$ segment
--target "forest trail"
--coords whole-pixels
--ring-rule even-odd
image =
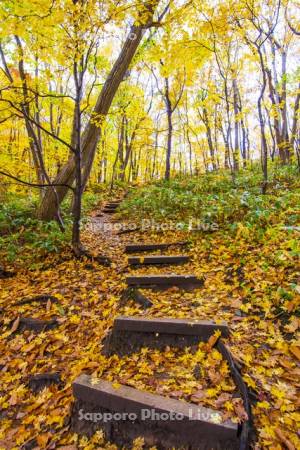
[[[300,245],[300,63],[300,18],[299,0],[230,0],[138,0],[65,0],[46,2],[42,0],[6,0],[0,4],[0,368],[0,450],[120,450],[154,450],[158,448],[246,448],[255,433],[253,450],[300,450]],[[90,409],[89,400],[102,411],[139,412],[150,404],[167,415],[174,410],[183,415],[183,421],[149,420],[146,425],[139,420],[108,423],[101,432],[97,421],[80,420],[80,405]]]
[[[207,246],[207,236],[202,235],[195,238],[185,231],[163,231],[138,229],[134,232],[120,234],[118,215],[104,213],[102,208],[94,212],[83,233],[83,240],[87,248],[96,255],[99,249],[113,261],[109,268],[92,261],[79,261],[70,258],[60,262],[51,258],[45,269],[19,271],[15,277],[2,281],[3,289],[1,293],[2,323],[1,349],[4,356],[1,362],[4,378],[2,407],[5,439],[1,444],[5,449],[22,448],[60,448],[66,446],[70,449],[85,448],[86,442],[93,448],[115,448],[97,431],[88,442],[72,430],[70,419],[73,407],[72,424],[74,425],[73,389],[83,375],[92,377],[93,383],[102,382],[113,384],[110,393],[123,385],[134,400],[137,390],[154,395],[153,402],[160,397],[176,400],[174,407],[184,400],[195,406],[202,405],[209,410],[220,412],[226,421],[244,421],[246,414],[227,363],[217,335],[210,328],[208,342],[200,342],[197,353],[186,352],[185,347],[166,345],[163,339],[152,339],[155,328],[161,319],[179,319],[182,334],[174,338],[185,341],[186,323],[192,319],[198,323],[203,337],[203,321],[215,322],[218,328],[226,321],[230,330],[230,339],[225,338],[226,346],[242,370],[244,380],[251,389],[251,398],[262,405],[253,412],[256,427],[269,426],[261,410],[269,400],[268,381],[272,394],[278,395],[286,406],[295,395],[295,379],[297,372],[292,354],[285,348],[274,353],[268,335],[274,326],[270,320],[259,324],[255,315],[247,314],[247,301],[241,303],[239,282],[258,274],[252,250],[247,271],[242,269],[238,258],[231,257],[218,232],[210,236],[213,248]],[[148,286],[138,291],[142,297],[142,304],[124,294],[129,290],[125,279],[129,276],[145,276],[150,274],[156,276],[192,275],[203,281],[202,286],[192,291],[173,286],[161,291]],[[127,260],[133,256],[131,245],[173,243],[181,244],[138,253],[140,264],[149,256],[189,256],[189,260],[179,265],[129,265]],[[143,321],[151,318],[155,321],[150,339],[134,329],[115,330],[119,315]],[[280,385],[271,385],[272,372],[263,372],[264,382],[258,380],[255,369],[269,367],[270,358],[290,369],[281,372],[282,380]],[[39,332],[21,327],[24,318],[57,322],[54,327]],[[112,329],[117,339],[117,345],[122,349],[121,354],[103,354]],[[278,429],[282,440],[290,438],[279,417],[274,414],[269,418]],[[210,434],[218,438],[225,431],[217,426]],[[142,448],[142,441],[136,438],[132,448]],[[289,343],[277,331],[278,342]],[[281,394],[286,385],[289,389],[284,400]],[[222,252],[228,252],[225,262],[219,257]],[[138,347],[144,343],[150,346],[148,350]],[[229,439],[236,429],[230,425]],[[191,439],[200,437],[191,431]],[[146,444],[150,438],[146,433]],[[124,220],[123,227],[129,226]]]
[[[239,425],[222,416],[222,411],[212,410],[193,403],[185,403],[172,397],[146,393],[143,389],[132,389],[127,381],[118,384],[100,379],[81,375],[73,382],[73,393],[75,397],[71,421],[73,431],[91,436],[98,430],[104,430],[106,439],[111,440],[120,447],[131,446],[133,441],[141,439],[146,446],[165,448],[172,446],[188,448],[197,448],[201,445],[216,448],[231,448],[248,449],[250,444],[250,433],[252,426],[251,408],[248,391],[237,366],[228,349],[221,340],[221,336],[229,338],[229,330],[225,322],[203,321],[188,319],[173,319],[169,316],[156,319],[145,311],[143,317],[137,315],[116,317],[112,329],[104,341],[103,353],[107,356],[119,355],[120,358],[137,353],[141,354],[138,363],[143,363],[145,350],[164,351],[171,348],[195,355],[201,343],[209,354],[216,347],[220,359],[227,363],[236,386],[235,393]],[[133,238],[125,247],[124,257],[129,266],[137,268],[150,268],[147,275],[126,276],[127,288],[122,295],[123,302],[130,300],[141,302],[145,310],[154,306],[138,289],[150,289],[157,291],[177,289],[181,293],[183,289],[191,292],[203,285],[204,281],[191,274],[180,275],[168,272],[179,264],[184,265],[190,262],[190,255],[173,255],[174,248],[185,248],[188,242],[152,242],[142,243]],[[102,214],[97,214],[96,226],[103,230],[116,223],[106,219],[117,211],[119,202],[105,205]],[[81,418],[82,410],[88,416],[109,414],[114,415],[130,414],[135,417],[135,421],[114,419],[107,425],[105,419],[95,423]],[[166,416],[177,413],[179,418],[172,421],[161,418],[146,420],[143,416],[146,410],[159,417],[162,413]],[[112,245],[119,246],[120,237],[110,230],[110,234],[104,236]],[[195,368],[191,367],[186,382],[195,374]],[[151,271],[152,266],[157,267],[159,272],[153,275]],[[169,255],[154,254],[165,250],[169,250]],[[136,255],[128,258],[126,253]],[[210,371],[216,370],[212,364]],[[178,378],[184,378],[180,373]]]

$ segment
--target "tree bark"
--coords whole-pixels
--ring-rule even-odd
[[[233,169],[236,171],[240,170],[239,169],[239,120],[238,116],[239,112],[238,103],[238,89],[237,82],[236,78],[233,78],[232,82],[233,86],[233,91],[234,113],[234,142],[233,163]]]
[[[208,115],[208,112],[206,108],[207,107],[203,107],[203,115],[202,119],[206,128],[206,132],[208,144],[213,171],[217,169],[217,167],[215,159],[215,151],[212,137],[212,133]]]
[[[300,104],[300,84],[299,82],[298,88],[298,92],[296,96],[294,107],[293,118],[292,128],[291,135],[291,147],[293,148],[294,146],[297,134],[297,128],[299,112]]]
[[[258,109],[259,121],[261,132],[261,155],[263,175],[262,193],[266,195],[268,184],[268,151],[266,135],[265,130],[265,124],[263,115],[262,104],[267,84],[267,78],[261,47],[257,45],[257,49],[259,57],[262,74],[262,85],[260,94],[257,103]]]
[[[172,141],[173,130],[172,115],[172,109],[170,100],[168,95],[166,95],[167,113],[168,131],[167,142],[166,159],[165,180],[169,180],[170,178],[170,167],[171,161]]]

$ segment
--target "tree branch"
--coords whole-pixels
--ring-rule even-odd
[[[16,177],[12,175],[7,173],[0,170],[0,174],[16,181],[22,184],[27,185],[33,187],[41,188],[48,187],[55,187],[60,186],[67,187],[70,189],[74,192],[74,188],[71,186],[67,184],[57,184],[53,183],[49,184],[45,184],[33,183],[27,182]]]

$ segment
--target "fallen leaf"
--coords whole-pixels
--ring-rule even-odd
[[[241,398],[236,398],[232,400],[232,403],[234,407],[234,410],[241,422],[248,420],[248,415],[243,405],[243,402]]]
[[[195,403],[198,403],[206,397],[206,394],[204,390],[198,390],[198,391],[194,393],[191,397],[191,401]]]
[[[11,333],[15,333],[13,332],[17,331],[18,328],[20,323],[20,317],[19,315],[15,321],[14,321],[11,329]]]
[[[283,433],[279,428],[275,428],[275,433],[277,437],[288,449],[289,450],[296,450],[293,444],[287,439]]]
[[[46,433],[42,434],[39,434],[37,437],[37,442],[40,448],[45,448],[51,436],[51,433]]]
[[[232,395],[228,393],[222,393],[215,401],[215,406],[218,408],[222,407],[226,401],[230,401],[232,397]]]
[[[207,349],[210,350],[212,349],[218,340],[221,335],[221,331],[219,330],[217,330],[209,339],[207,343]]]
[[[295,356],[296,356],[297,359],[300,360],[300,347],[295,345],[291,345],[289,349],[291,353]]]
[[[50,299],[48,299],[46,306],[46,310],[48,313],[51,309],[52,304]]]

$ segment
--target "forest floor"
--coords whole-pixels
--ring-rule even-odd
[[[197,354],[167,349],[155,352],[144,349],[138,354],[125,358],[103,356],[101,342],[110,329],[116,316],[121,315],[226,320],[232,333],[226,344],[242,368],[243,377],[252,393],[254,418],[257,435],[256,449],[300,449],[299,385],[300,338],[298,333],[300,328],[299,309],[300,291],[299,256],[295,249],[295,243],[299,238],[298,227],[282,228],[281,220],[277,220],[276,233],[266,230],[269,234],[260,239],[241,220],[233,232],[221,227],[213,231],[170,230],[144,229],[119,236],[114,230],[103,230],[102,224],[112,218],[98,217],[99,207],[94,213],[83,234],[83,242],[92,252],[109,255],[113,262],[111,267],[103,267],[95,262],[74,260],[66,249],[62,254],[49,255],[37,270],[20,267],[14,277],[1,281],[0,305],[2,334],[0,339],[1,361],[1,420],[0,449],[37,448],[86,449],[117,448],[105,441],[99,432],[90,440],[73,434],[68,427],[73,398],[71,388],[73,380],[83,372],[119,383],[220,409],[226,418],[243,420],[244,408],[233,399],[233,387],[226,364],[221,361],[218,353],[200,345]],[[204,286],[192,292],[183,292],[175,288],[162,292],[142,291],[154,304],[146,311],[132,301],[120,303],[127,273],[164,273],[193,274],[204,279]],[[124,251],[124,244],[136,242],[172,242],[189,241],[187,252],[191,257],[190,263],[178,267],[129,269]],[[62,384],[57,386],[52,385],[38,393],[33,393],[27,384],[31,375],[46,372],[60,372]],[[57,328],[38,334],[27,331],[19,332],[21,317],[31,317],[45,320],[56,317],[59,323]],[[134,201],[129,198],[119,214],[119,220],[127,222],[137,218]],[[43,294],[56,296],[58,302],[36,302],[18,305],[19,300]],[[200,375],[190,374],[189,367],[205,361],[204,370]],[[136,206],[143,212],[143,201],[150,203],[143,192],[137,192]],[[290,214],[299,214],[298,203],[290,201],[286,208]],[[169,374],[157,382],[155,375],[157,371]],[[142,439],[132,444],[135,449],[143,448]],[[171,249],[163,254],[175,254],[184,251]],[[294,191],[299,193],[299,182]]]

